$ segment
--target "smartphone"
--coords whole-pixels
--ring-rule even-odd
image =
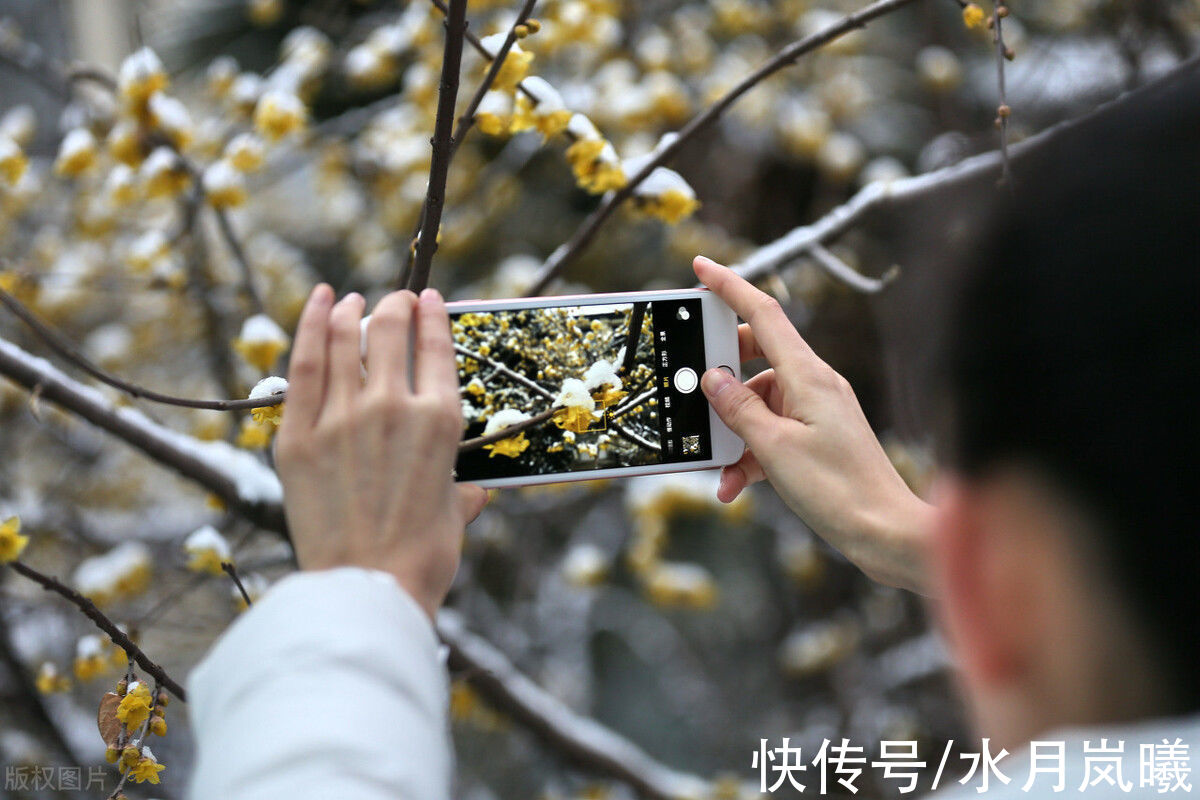
[[[465,427],[455,469],[456,479],[491,488],[713,468],[733,463],[743,454],[744,444],[713,412],[698,384],[707,368],[718,367],[740,378],[736,314],[707,289],[681,290],[448,303],[460,386],[460,397]]]

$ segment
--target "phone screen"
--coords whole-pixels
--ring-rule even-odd
[[[707,460],[712,457],[708,405],[698,385],[706,364],[701,300],[690,298],[615,304],[604,302],[545,307],[451,313],[465,430],[456,466],[456,478],[469,481]],[[500,439],[504,430],[517,431]]]

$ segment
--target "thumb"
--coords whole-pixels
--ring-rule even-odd
[[[489,500],[489,495],[487,491],[474,484],[461,484],[455,487],[458,495],[458,502],[467,523],[471,522],[480,514]]]
[[[711,405],[721,420],[753,449],[762,452],[767,435],[779,419],[767,406],[761,396],[723,370],[714,367],[705,372],[701,381],[702,388]]]

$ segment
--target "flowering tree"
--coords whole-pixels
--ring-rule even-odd
[[[763,282],[821,337],[821,310],[848,308],[897,279],[885,242],[857,230],[875,211],[983,181],[992,193],[1018,177],[1020,161],[1056,133],[1035,131],[1186,56],[1198,22],[1195,6],[1160,2],[1088,16],[1082,4],[1047,1],[1018,14],[954,0],[623,2],[612,0],[424,0],[335,3],[248,0],[247,57],[203,49],[203,66],[173,74],[153,46],[140,46],[116,71],[55,61],[11,24],[0,25],[0,69],[46,91],[63,105],[57,121],[20,104],[0,110],[0,301],[11,314],[0,326],[0,536],[0,654],[7,670],[5,763],[113,763],[109,797],[144,781],[179,788],[189,755],[186,731],[168,733],[165,710],[187,668],[231,619],[292,565],[269,442],[285,408],[284,358],[303,298],[317,279],[370,294],[435,282],[459,297],[504,297],[574,288],[629,289],[687,283],[689,256],[702,251]],[[452,696],[465,787],[511,796],[745,797],[750,753],[763,736],[953,739],[960,727],[943,679],[941,652],[909,597],[869,584],[808,533],[767,491],[718,510],[706,478],[682,477],[513,492],[499,497],[471,529],[460,578],[438,627],[459,675]],[[490,377],[463,383],[464,450],[556,468],[571,458],[633,457],[656,446],[648,367],[631,356],[652,346],[634,306],[568,324],[569,346],[552,311],[458,319],[460,368]],[[1125,72],[1107,83],[1034,77],[1060,41],[1084,67],[1102,62],[1115,41]],[[891,445],[904,474],[919,486],[925,465],[920,449]],[[32,147],[38,127],[64,130],[50,154]],[[79,722],[99,702],[100,735]]]

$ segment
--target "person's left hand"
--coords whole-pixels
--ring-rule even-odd
[[[432,618],[446,595],[458,566],[464,527],[486,505],[487,493],[476,485],[456,485],[451,477],[462,429],[458,381],[447,310],[438,292],[427,288],[419,298],[407,291],[391,293],[378,303],[365,331],[369,376],[362,380],[360,348],[363,297],[353,293],[334,305],[332,288],[323,283],[314,289],[301,317],[290,363],[287,405],[276,442],[277,467],[285,491],[285,510],[298,561],[303,569],[314,570],[350,565],[389,571]],[[411,380],[408,367],[410,339],[414,355]]]

